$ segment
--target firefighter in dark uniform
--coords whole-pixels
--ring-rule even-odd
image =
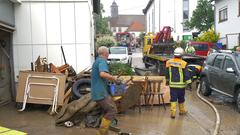
[[[191,74],[192,81],[194,81],[198,79],[199,79],[200,74],[201,70],[202,67],[200,65],[190,64],[188,65],[188,69],[190,72],[190,76]]]
[[[181,48],[179,47],[174,50],[174,58],[171,59],[166,62],[167,73],[166,74],[166,85],[169,85],[170,89],[170,93],[171,111],[171,118],[175,118],[176,114],[176,110],[177,102],[178,100],[179,110],[179,114],[182,115],[186,114],[187,112],[185,109],[184,105],[185,97],[185,90],[186,86],[191,84],[191,77],[187,67],[187,62],[181,59],[183,54],[184,54],[184,50]]]

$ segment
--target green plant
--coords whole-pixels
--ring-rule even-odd
[[[118,63],[114,62],[115,63],[110,63],[109,65],[110,73],[113,75],[133,75],[134,73],[131,67],[127,64],[122,63]]]
[[[218,33],[216,34],[215,30],[213,28],[209,29],[209,30],[204,32],[201,34],[200,35],[200,36],[195,39],[196,41],[203,42],[211,42],[215,43],[219,40],[220,34]]]
[[[110,30],[108,26],[108,22],[109,18],[107,17],[103,17],[102,14],[103,13],[105,12],[103,4],[101,2],[100,7],[100,14],[94,14],[95,25],[96,31],[96,35],[112,35],[112,31]]]
[[[105,36],[97,38],[97,45],[98,47],[102,46],[111,47],[116,45],[116,43],[115,39],[111,36]]]

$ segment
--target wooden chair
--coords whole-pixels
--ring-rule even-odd
[[[146,96],[145,94],[148,86],[148,82],[147,84],[148,80],[148,78],[149,77],[145,76],[144,80],[136,80],[138,81],[135,80],[131,81],[135,84],[139,84],[137,85],[141,86],[142,89],[139,96],[138,106],[139,108],[139,112],[141,112],[141,106],[146,104],[147,101]]]
[[[146,105],[151,105],[151,107],[152,107],[154,103],[154,98],[156,94],[158,97],[158,105],[162,104],[161,103],[161,100],[165,110],[166,110],[166,108],[163,95],[164,95],[164,93],[161,89],[161,83],[164,81],[160,80],[148,80],[147,89],[145,92]]]

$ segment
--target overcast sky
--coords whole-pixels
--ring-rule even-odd
[[[115,0],[115,2],[116,2],[118,6],[119,14],[140,14],[140,15],[144,13],[142,13],[142,9],[144,9],[146,7],[149,0]],[[112,5],[113,0],[100,0],[104,7],[105,13],[102,15],[106,16],[110,16],[111,12],[110,9],[111,3]]]

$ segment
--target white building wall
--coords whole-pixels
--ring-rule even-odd
[[[13,35],[14,63],[15,71],[15,75],[18,75],[19,70],[29,70],[31,66],[30,62],[34,62],[40,54],[41,57],[47,57],[49,63],[53,63],[57,66],[60,66],[64,64],[63,57],[61,51],[61,44],[64,50],[66,59],[68,64],[72,65],[74,69],[78,72],[82,70],[87,67],[90,67],[94,59],[93,56],[94,52],[93,37],[93,25],[91,3],[87,0],[81,0],[73,1],[71,0],[62,2],[60,1],[44,1],[31,0],[36,2],[26,1],[22,0],[22,4],[18,5],[15,5],[15,25],[16,30]]]
[[[152,12],[147,12],[146,15],[146,28],[147,32],[152,32]],[[151,6],[148,11],[152,11],[152,8],[154,7]]]
[[[177,39],[181,40],[183,35],[191,35],[192,33],[192,31],[184,32],[182,22],[183,24],[183,0],[155,0],[149,8],[146,14],[146,19],[147,23],[146,28],[147,26],[146,32],[159,32],[165,26],[171,26],[173,29],[172,36],[173,34],[174,40],[178,40]],[[197,0],[189,0],[189,19],[190,19],[192,15],[192,11],[196,9],[197,4]],[[155,19],[152,19],[152,13],[153,9],[155,13],[154,16]],[[155,23],[153,23],[152,20],[155,20]],[[155,26],[151,26],[154,25],[155,24]]]
[[[228,49],[230,49],[237,45],[239,45],[238,41],[240,30],[239,23],[240,25],[240,18],[238,12],[238,0],[217,0],[215,4],[215,24],[216,32],[219,33],[220,33],[220,42],[223,42],[223,44],[226,44]],[[227,7],[228,16],[228,20],[223,22],[219,22],[219,10],[225,7],[226,7]]]
[[[112,32],[114,29],[115,28],[115,29],[117,31],[113,32],[114,37],[116,34],[116,33],[120,32],[119,29],[119,27],[114,27],[112,27],[111,30]],[[121,27],[121,32],[123,32],[127,31],[128,27]]]

